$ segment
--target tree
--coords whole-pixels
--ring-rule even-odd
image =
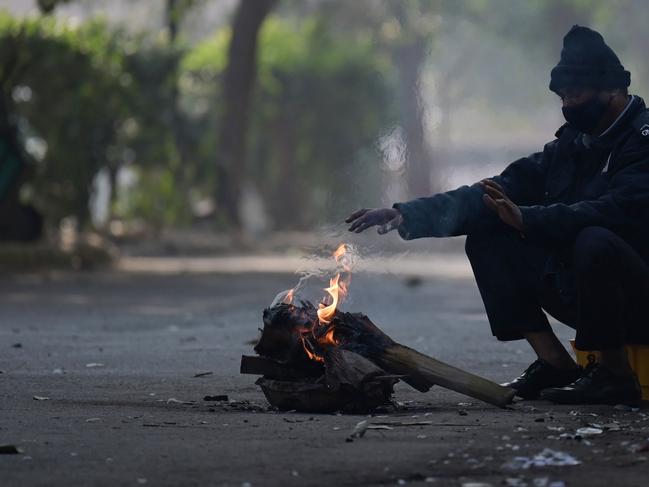
[[[393,127],[398,118],[394,97],[395,77],[387,57],[370,38],[359,40],[331,28],[326,18],[315,16],[297,22],[274,15],[265,21],[258,40],[261,46],[257,60],[257,78],[247,140],[246,165],[242,179],[261,196],[270,227],[277,229],[308,229],[323,221],[338,220],[349,208],[367,201],[380,199],[382,166],[377,160],[377,141]],[[213,188],[216,180],[213,154],[221,151],[212,133],[220,133],[220,123],[228,123],[213,108],[224,105],[223,79],[229,42],[229,29],[220,29],[211,37],[190,50],[183,62],[182,98],[184,107],[195,116],[194,123],[206,130],[195,144],[197,168],[201,176],[195,180],[196,189]],[[359,190],[357,181],[362,178],[364,183]]]
[[[232,25],[232,34],[228,51],[228,60],[223,79],[224,107],[221,117],[220,132],[218,136],[217,175],[216,201],[219,210],[225,218],[235,229],[240,227],[239,202],[245,165],[246,143],[250,113],[251,97],[256,75],[257,41],[260,27],[277,0],[240,0]]]
[[[436,174],[434,155],[429,144],[425,127],[426,107],[421,94],[421,71],[427,61],[438,28],[439,2],[431,0],[409,0],[389,1],[362,0],[351,2],[342,0],[322,1],[320,7],[323,15],[334,18],[338,29],[349,32],[356,31],[360,39],[370,35],[376,44],[388,54],[397,73],[398,83],[396,87],[400,111],[400,126],[406,148],[405,154],[406,186],[408,196],[413,197],[428,195],[435,189]]]
[[[37,0],[37,4],[39,9],[43,15],[49,15],[53,13],[57,6],[63,4],[68,3],[72,0]]]

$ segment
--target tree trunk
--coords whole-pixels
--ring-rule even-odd
[[[424,120],[425,112],[420,93],[420,70],[425,58],[427,41],[422,38],[416,38],[400,46],[395,51],[395,61],[399,75],[399,92],[401,111],[401,122],[407,151],[406,156],[408,196],[412,198],[430,195],[432,190],[431,179],[433,167],[433,160],[431,152],[427,145],[424,130]]]
[[[270,128],[272,132],[277,149],[277,155],[280,166],[277,170],[276,179],[273,185],[267,185],[265,198],[270,211],[273,224],[275,230],[282,230],[300,228],[304,222],[304,210],[308,205],[308,201],[304,196],[302,188],[304,187],[299,180],[296,161],[296,141],[290,117],[285,110],[281,110],[275,118],[274,122]],[[281,198],[277,198],[277,194],[282,194]]]
[[[261,25],[277,0],[240,0],[234,19],[228,53],[228,63],[224,73],[224,82],[223,99],[224,107],[221,118],[217,159],[216,163],[217,175],[217,192],[216,197],[219,213],[236,229],[240,229],[239,202],[245,166],[245,154],[251,97],[256,74],[257,39]]]

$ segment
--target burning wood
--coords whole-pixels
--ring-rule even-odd
[[[514,395],[514,391],[425,355],[395,342],[375,325],[365,314],[342,312],[336,308],[346,294],[351,275],[349,263],[345,259],[345,247],[343,243],[334,253],[335,260],[343,265],[345,276],[340,272],[331,280],[328,288],[329,302],[319,304],[318,308],[305,301],[295,304],[293,290],[289,291],[281,302],[264,310],[262,335],[254,350],[262,357],[243,357],[241,372],[265,375],[257,381],[271,404],[281,408],[311,411],[328,411],[340,409],[367,410],[390,401],[394,383],[401,379],[419,391],[425,392],[433,385],[439,385],[501,407],[510,403]]]

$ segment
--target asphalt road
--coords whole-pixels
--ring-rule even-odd
[[[179,273],[176,266],[155,275],[143,265],[135,271],[70,274],[3,275],[0,288],[0,445],[16,445],[21,454],[0,454],[0,486],[150,485],[154,486],[377,485],[462,485],[473,481],[493,485],[545,486],[574,485],[646,485],[649,472],[649,443],[649,410],[623,411],[608,407],[559,407],[543,402],[521,402],[504,411],[439,388],[423,395],[403,384],[396,387],[397,411],[382,418],[338,415],[316,415],[270,411],[252,376],[238,375],[240,355],[251,352],[250,340],[256,338],[262,311],[278,292],[295,284],[295,275],[247,268],[245,273]],[[498,343],[491,337],[477,289],[468,272],[424,273],[418,279],[392,274],[366,274],[354,276],[351,301],[342,307],[366,313],[394,339],[437,358],[498,381],[514,377],[534,359],[524,343]],[[547,448],[571,455],[579,465],[525,467],[523,460],[510,464],[515,457],[532,457]],[[423,425],[368,431],[365,437],[346,442],[355,425],[360,421],[431,422]],[[606,426],[603,433],[581,439],[570,438],[577,429],[593,423]],[[204,395],[228,394],[229,402],[206,402]],[[310,290],[317,298],[323,283],[315,282]],[[562,339],[572,334],[561,327]]]

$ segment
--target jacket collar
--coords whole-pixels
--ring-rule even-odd
[[[632,95],[628,104],[620,115],[613,123],[603,134],[596,136],[580,133],[580,142],[587,148],[593,148],[608,149],[613,147],[621,136],[628,130],[632,122],[639,112],[645,109],[645,104],[643,99],[638,96]]]

